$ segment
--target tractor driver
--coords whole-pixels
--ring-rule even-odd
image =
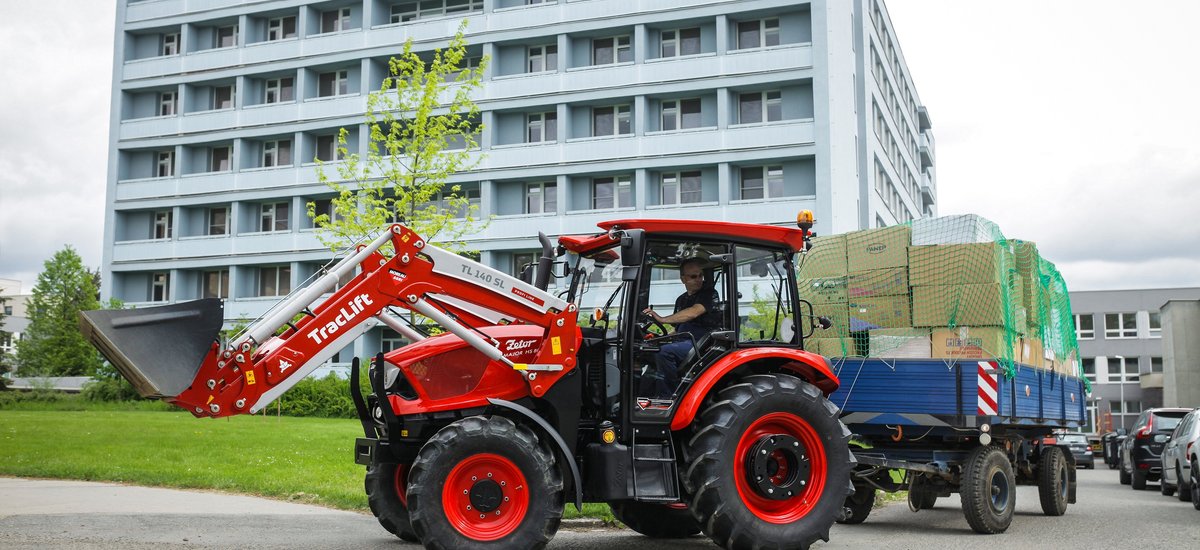
[[[648,306],[643,313],[658,322],[675,325],[676,334],[685,333],[690,334],[692,338],[669,343],[661,347],[656,357],[658,376],[655,386],[655,396],[661,398],[671,397],[679,383],[679,366],[695,343],[718,327],[719,323],[719,314],[713,304],[718,298],[716,291],[706,283],[702,266],[706,262],[699,258],[690,258],[680,264],[680,278],[686,291],[676,299],[673,314],[663,317]]]

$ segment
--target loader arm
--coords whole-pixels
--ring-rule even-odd
[[[223,349],[214,340],[204,357],[194,359],[199,366],[188,386],[172,396],[172,389],[150,384],[158,362],[132,359],[146,350],[121,349],[146,340],[120,334],[122,322],[100,323],[92,311],[84,314],[83,327],[93,342],[145,396],[161,397],[200,416],[222,417],[259,411],[340,350],[380,322],[414,339],[420,337],[393,317],[389,310],[396,308],[417,312],[453,333],[489,358],[521,372],[533,396],[540,396],[575,366],[577,307],[512,276],[427,243],[411,229],[396,223],[370,243],[343,259],[320,278],[286,298]],[[476,329],[482,326],[513,323],[539,326],[545,330],[535,361],[513,364],[496,346],[496,342]],[[320,299],[356,268],[358,273],[326,299]],[[379,251],[389,242],[393,246],[390,258]],[[144,318],[152,310],[135,310]]]

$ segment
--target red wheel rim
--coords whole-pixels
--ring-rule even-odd
[[[393,478],[394,482],[394,489],[396,494],[403,506],[407,509],[407,479],[408,465],[404,464],[398,464],[396,467]]]
[[[737,458],[732,466],[736,489],[741,500],[754,515],[767,522],[777,524],[791,523],[807,515],[821,498],[825,484],[828,467],[822,442],[815,429],[807,422],[794,414],[778,412],[756,419],[745,431],[739,440],[736,453]],[[804,459],[808,461],[810,476],[803,488],[793,496],[784,500],[769,499],[760,494],[748,478],[744,467],[745,461],[752,458],[754,445],[762,438],[780,434],[795,437],[804,447]],[[769,478],[778,485],[787,474],[787,463],[778,451],[770,455],[777,463],[780,470]]]
[[[493,541],[509,535],[520,525],[528,510],[530,497],[526,480],[519,467],[507,458],[496,454],[484,453],[470,456],[452,469],[444,485],[442,503],[447,519],[456,530],[468,538],[481,541]],[[482,506],[477,496],[482,484],[492,491],[498,486],[500,498],[494,507],[489,503]],[[473,500],[473,490],[476,494]]]

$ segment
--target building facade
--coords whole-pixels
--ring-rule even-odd
[[[471,62],[490,59],[476,101],[481,110],[480,165],[451,178],[492,222],[467,240],[486,264],[510,272],[532,259],[538,229],[550,235],[591,233],[606,218],[653,217],[791,224],[800,209],[814,210],[821,234],[901,223],[937,213],[933,134],[881,0],[414,0],[250,1],[118,0],[102,293],[137,306],[213,297],[226,299],[226,320],[253,319],[328,263],[331,253],[316,240],[305,205],[323,206],[333,192],[317,180],[315,159],[336,163],[335,137],[345,127],[350,150],[368,151],[363,120],[367,97],[388,75],[388,61],[409,38],[420,53],[442,47],[464,18]],[[378,329],[356,344],[356,356],[392,345],[398,336]]]
[[[1181,384],[1185,391],[1180,395],[1189,396],[1200,390],[1191,386],[1200,382],[1200,378],[1190,378],[1200,366],[1175,361],[1174,351],[1188,344],[1186,338],[1175,338],[1176,342],[1168,342],[1163,333],[1200,334],[1200,318],[1186,314],[1165,315],[1167,303],[1182,310],[1176,303],[1193,303],[1200,299],[1200,287],[1186,288],[1094,291],[1076,291],[1070,293],[1082,368],[1094,388],[1088,405],[1090,423],[1085,431],[1102,433],[1120,428],[1130,429],[1141,411],[1147,408],[1166,406],[1200,406],[1200,402],[1183,402],[1176,399]],[[1172,399],[1164,400],[1164,393],[1172,393]]]
[[[3,314],[0,318],[0,354],[7,355],[15,355],[17,344],[28,327],[27,308],[26,304],[31,295],[22,293],[22,283],[17,280],[0,278],[0,310]],[[5,374],[1,369],[0,374]]]

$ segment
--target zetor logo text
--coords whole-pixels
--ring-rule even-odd
[[[360,294],[340,308],[338,315],[331,321],[320,327],[308,332],[307,337],[313,340],[318,344],[322,343],[331,336],[335,334],[344,326],[366,309],[366,306],[374,304],[368,294]]]

